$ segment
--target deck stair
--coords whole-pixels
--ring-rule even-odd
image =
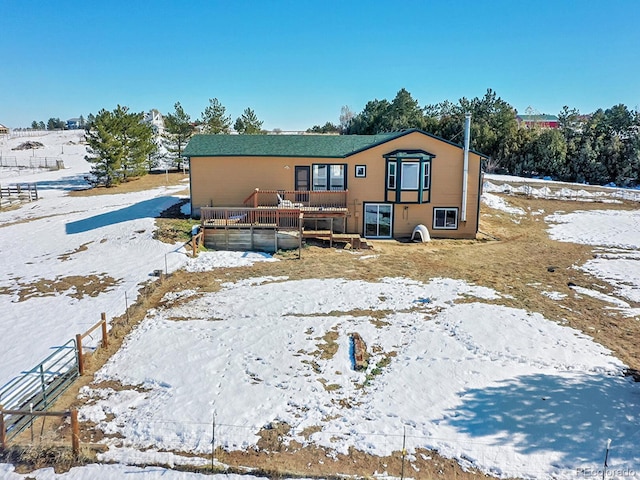
[[[308,239],[329,240],[329,246],[332,247],[334,242],[349,244],[353,250],[369,249],[372,247],[366,243],[368,242],[356,234],[345,234],[335,233],[330,230],[310,230],[304,229],[302,235],[303,239]]]

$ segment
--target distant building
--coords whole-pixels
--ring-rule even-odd
[[[82,128],[83,126],[81,121],[80,118],[71,118],[66,121],[66,129],[72,130]]]
[[[162,115],[157,109],[153,109],[148,112],[144,114],[143,121],[145,123],[150,124],[155,134],[161,134],[164,130],[164,120]]]
[[[527,128],[536,128],[557,129],[559,126],[559,121],[557,116],[553,115],[544,114],[522,115],[518,114],[516,117],[518,124]]]
[[[7,134],[9,133],[9,128],[1,124],[0,125],[0,135]]]

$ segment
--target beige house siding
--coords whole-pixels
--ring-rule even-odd
[[[191,197],[194,215],[199,215],[200,206],[238,207],[257,188],[265,190],[294,190],[295,184],[294,174],[296,166],[311,166],[315,164],[346,164],[349,215],[346,228],[349,233],[363,233],[364,203],[392,203],[395,199],[395,191],[392,199],[387,195],[386,184],[387,175],[385,154],[398,150],[423,150],[434,155],[431,165],[431,189],[423,204],[407,203],[396,204],[393,209],[393,237],[409,237],[417,224],[424,224],[433,237],[458,238],[475,238],[477,230],[480,177],[480,155],[469,152],[469,169],[467,191],[467,215],[466,222],[459,221],[457,230],[442,230],[433,228],[433,207],[458,208],[458,219],[461,213],[463,166],[463,149],[420,132],[413,132],[344,158],[254,157],[190,157]],[[417,200],[416,192],[401,192],[402,200],[413,202]],[[366,165],[366,177],[362,178],[355,176],[357,165]]]

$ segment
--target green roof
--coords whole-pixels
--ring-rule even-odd
[[[533,114],[534,115],[517,115],[517,117],[521,119],[523,121],[531,121],[535,122],[536,121],[540,122],[549,121],[558,121],[558,117],[554,115],[546,114],[541,114],[537,115]]]
[[[197,135],[192,137],[182,155],[189,157],[205,156],[209,157],[222,156],[266,156],[342,158],[384,142],[407,133],[406,131],[373,135],[230,135]]]

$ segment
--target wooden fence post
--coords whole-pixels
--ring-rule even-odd
[[[78,414],[77,409],[71,409],[70,413],[71,415],[72,444],[72,452],[75,457],[78,457],[79,453],[79,431]]]
[[[102,347],[106,349],[108,346],[107,324],[106,317],[106,313],[102,311],[101,315],[102,325],[101,324],[102,330]]]
[[[2,405],[0,405],[0,450],[2,450],[6,449],[6,430],[4,418],[4,414]]]
[[[78,365],[78,372],[81,377],[84,373],[83,351],[82,346],[82,335],[77,333],[76,338],[76,345]]]

